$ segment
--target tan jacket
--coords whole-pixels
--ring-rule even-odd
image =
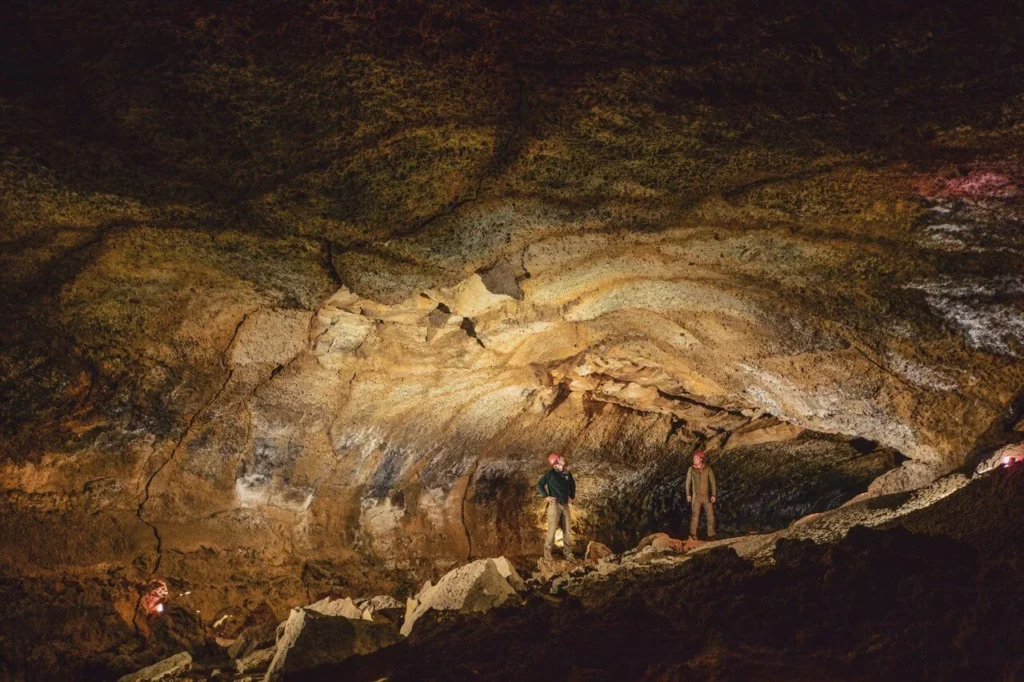
[[[710,466],[706,465],[703,468],[698,470],[691,466],[688,471],[686,481],[686,493],[687,497],[700,498],[717,497],[717,486],[714,473]]]

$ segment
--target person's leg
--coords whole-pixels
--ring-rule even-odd
[[[715,521],[713,505],[708,498],[703,503],[705,511],[707,524],[708,536],[709,540],[714,538],[716,534],[715,525]]]
[[[547,533],[544,545],[544,558],[551,558],[551,552],[554,542],[555,536],[560,520],[561,515],[557,503],[548,501],[547,510]]]
[[[691,511],[690,534],[691,538],[696,538],[698,529],[701,504],[700,498],[693,498],[691,505]]]
[[[558,505],[561,509],[561,518],[563,525],[563,536],[564,554],[567,559],[572,558],[573,540],[571,525],[571,514],[569,504],[564,505]]]

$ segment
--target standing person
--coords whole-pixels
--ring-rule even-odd
[[[706,456],[704,452],[698,451],[693,454],[693,462],[687,474],[686,483],[686,490],[687,502],[691,504],[690,539],[697,539],[700,510],[703,506],[707,520],[708,540],[715,538],[715,523],[713,505],[716,501],[717,487],[715,476],[712,468],[705,463]]]
[[[570,503],[575,497],[576,487],[573,475],[565,469],[566,464],[565,459],[556,453],[551,453],[548,457],[548,461],[552,468],[539,479],[534,489],[547,500],[547,533],[544,545],[544,558],[550,559],[557,529],[561,526],[563,531],[563,540],[565,559],[569,560],[573,559]]]

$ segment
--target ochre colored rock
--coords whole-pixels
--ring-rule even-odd
[[[665,534],[659,534],[651,541],[651,546],[655,551],[664,552],[672,552],[681,553],[686,551],[685,542],[684,540],[675,539],[670,537]]]
[[[642,538],[636,547],[636,550],[640,551],[653,544],[655,540],[659,540],[665,541],[671,539],[668,534],[660,532],[651,534]]]
[[[182,652],[131,674],[119,678],[118,682],[155,682],[173,679],[191,670],[192,664],[192,656],[187,652]]]
[[[724,451],[729,451],[741,447],[772,442],[791,440],[803,434],[806,429],[796,425],[783,423],[755,430],[732,434],[725,443]]]
[[[587,546],[585,556],[586,560],[596,561],[613,555],[614,554],[611,549],[602,543],[595,541],[590,541]]]

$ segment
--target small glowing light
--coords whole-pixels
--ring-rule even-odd
[[[1015,459],[1011,456],[1008,456],[1004,457],[1002,462],[1004,466],[1008,466],[1014,463]]]
[[[159,603],[161,604],[157,604],[155,608],[156,612],[161,613],[164,611],[164,603]]]

